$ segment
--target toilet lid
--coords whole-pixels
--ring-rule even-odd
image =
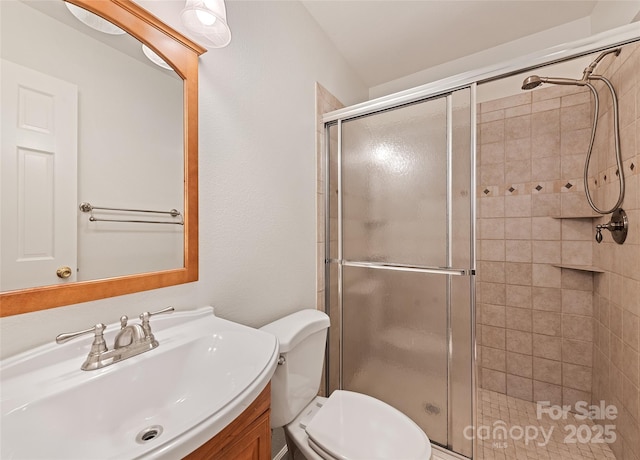
[[[338,389],[332,394],[306,427],[306,431],[311,441],[334,458],[342,460],[383,459],[423,460],[430,458],[431,452],[430,441],[423,431],[406,415],[384,402],[363,394]]]

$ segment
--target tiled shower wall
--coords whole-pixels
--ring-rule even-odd
[[[640,44],[626,46],[618,57],[609,60],[609,65],[602,73],[611,80],[618,93],[622,157],[626,186],[625,198],[622,207],[628,215],[630,225],[628,237],[623,245],[617,245],[607,233],[601,244],[593,243],[593,264],[604,270],[602,274],[594,275],[594,288],[593,303],[594,310],[593,331],[594,342],[593,381],[592,391],[594,404],[604,399],[607,405],[616,405],[619,415],[615,421],[617,441],[611,446],[618,460],[636,460],[640,459],[640,295],[640,57]],[[613,131],[603,129],[604,135],[597,137],[595,153],[598,166],[597,170],[596,202],[611,207],[618,197],[619,180],[615,164]],[[600,120],[602,126],[613,126],[610,101]],[[609,101],[608,92],[603,93],[604,88],[598,85],[602,100]],[[607,223],[609,215],[594,222]]]
[[[329,241],[325,241],[325,179],[326,158],[324,154],[325,132],[322,116],[326,113],[345,107],[341,102],[320,84],[316,82],[316,143],[317,173],[317,197],[316,201],[317,215],[317,303],[316,308],[325,312],[325,296],[327,292],[337,296],[337,270],[335,264],[331,267],[332,271],[330,279],[331,286],[327,286],[325,282],[325,243],[329,243],[333,251],[337,246],[337,189],[332,190],[331,198],[330,233],[327,237]],[[331,379],[330,383],[330,390],[338,389],[339,367],[339,351],[341,343],[341,332],[340,311],[335,308],[330,311],[331,326],[329,332]],[[331,151],[337,151],[337,129],[333,127],[330,131]],[[331,161],[331,176],[337,175],[337,164]],[[323,371],[323,380],[320,387],[323,394],[324,392],[325,384]],[[337,305],[337,300],[332,298],[332,305]],[[337,253],[331,256],[337,257]]]
[[[639,188],[640,140],[640,46],[627,45],[618,58],[609,55],[596,69],[612,79],[620,102],[621,140],[627,189],[623,206],[630,218],[630,234],[624,245],[616,245],[605,230],[603,244],[594,243],[594,226],[609,218],[593,218],[585,197],[582,176],[593,116],[590,92],[571,86],[551,86],[480,104],[478,126],[478,301],[479,379],[481,387],[530,401],[548,400],[556,404],[574,405],[578,401],[614,403],[620,414],[615,421],[617,440],[612,447],[618,459],[640,459],[639,355],[640,277],[640,192]],[[618,188],[613,141],[611,99],[598,82],[602,107],[589,181],[597,204],[608,208],[616,202]]]
[[[555,404],[571,404],[580,400],[591,401],[592,355],[592,300],[593,274],[587,271],[561,269],[558,264],[591,266],[592,219],[557,219],[562,215],[568,216],[589,215],[582,184],[582,158],[588,142],[591,113],[589,93],[577,87],[554,86],[480,104],[479,119],[478,299],[481,385],[485,388],[529,401],[548,400]]]

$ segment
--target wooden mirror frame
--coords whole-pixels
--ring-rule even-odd
[[[52,308],[196,281],[198,277],[198,72],[198,57],[207,50],[171,28],[131,0],[66,0],[108,20],[151,48],[169,64],[183,80],[184,126],[184,207],[185,211],[184,232],[184,264],[182,268],[95,280],[17,290],[0,293],[0,317],[8,316]]]

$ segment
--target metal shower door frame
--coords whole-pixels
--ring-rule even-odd
[[[339,387],[343,389],[343,349],[344,339],[343,316],[343,266],[377,269],[406,271],[430,274],[447,275],[446,315],[447,369],[447,449],[457,449],[470,458],[475,451],[475,441],[464,437],[464,427],[476,424],[476,396],[475,283],[476,253],[475,249],[476,231],[476,82],[416,100],[411,103],[419,103],[446,97],[446,151],[447,161],[446,196],[446,267],[365,262],[344,260],[343,245],[343,178],[342,123],[346,121],[408,105],[403,103],[382,110],[372,107],[370,112],[360,112],[354,116],[336,119],[325,123],[324,153],[325,189],[325,289],[329,290],[330,268],[332,264],[337,266],[338,305],[340,321],[339,376]],[[453,260],[453,123],[453,92],[469,89],[469,217],[469,266],[464,268],[452,268]],[[468,327],[468,336],[453,344],[454,328],[452,317],[452,277],[469,277],[468,303],[469,307],[466,325],[457,325],[456,331]],[[330,237],[331,221],[330,217],[331,183],[329,175],[331,170],[330,133],[330,126],[337,126],[337,228],[337,259],[331,259]],[[468,402],[466,409],[458,405],[454,407],[457,391],[452,387],[455,380],[451,375],[455,372],[468,376],[469,385],[467,396],[460,398]],[[453,350],[465,347],[469,355],[469,367],[465,370],[457,369],[453,360]],[[453,412],[468,411],[465,426],[454,425]],[[330,346],[327,342],[326,364],[326,390],[329,395]],[[330,295],[325,295],[325,311],[330,314]]]

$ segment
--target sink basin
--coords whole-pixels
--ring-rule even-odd
[[[135,458],[172,459],[180,458],[191,452],[218,433],[246,409],[266,386],[275,371],[278,354],[277,340],[270,334],[216,317],[211,306],[192,311],[152,318],[152,330],[160,344],[158,348],[98,370],[84,372],[79,368],[89,351],[92,336],[63,345],[49,344],[4,360],[0,363],[0,394],[1,428],[0,455],[1,459],[131,459]],[[110,348],[120,324],[107,326],[105,338]]]

